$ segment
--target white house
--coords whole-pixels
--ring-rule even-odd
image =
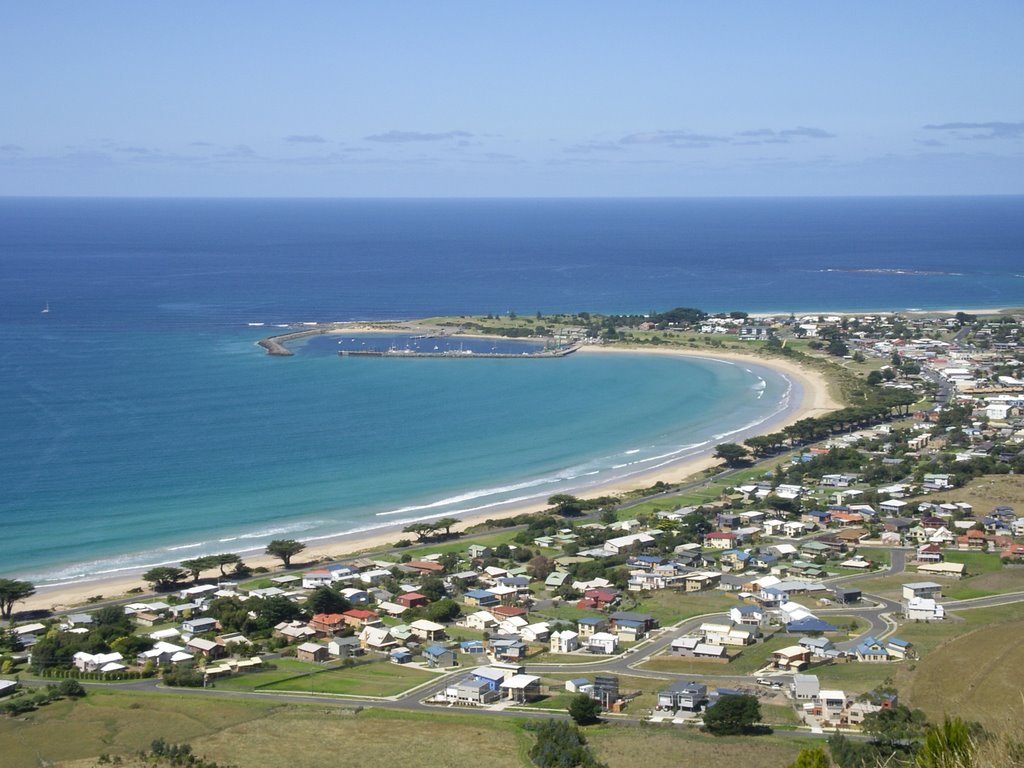
[[[936,602],[934,599],[924,598],[912,598],[905,603],[905,615],[908,620],[915,621],[931,621],[944,619],[944,607]]]
[[[613,654],[617,649],[619,640],[617,636],[606,632],[596,632],[587,639],[588,650],[592,653],[605,654]]]
[[[579,648],[579,633],[569,630],[563,630],[565,631],[555,632],[550,635],[550,651],[553,653],[569,653]]]

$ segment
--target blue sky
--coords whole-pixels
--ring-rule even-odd
[[[7,3],[0,31],[0,195],[621,196],[964,194],[1024,193],[1024,10],[1023,2],[669,2],[221,2],[65,2]]]

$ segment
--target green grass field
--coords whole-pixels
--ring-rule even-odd
[[[1012,712],[1019,712],[1022,704],[1019,671],[1024,665],[1024,645],[1019,641],[1024,629],[1024,620],[979,629],[953,638],[932,652],[917,665],[907,697],[912,704],[925,710],[932,720],[939,720],[946,715],[955,715],[990,726],[1004,725]]]
[[[242,675],[217,681],[216,688],[243,691],[294,691],[306,693],[319,693],[367,696],[390,696],[398,694],[432,678],[435,674],[417,668],[383,662],[367,663],[348,668],[335,667],[325,668],[321,665],[285,659],[275,661],[278,669]]]

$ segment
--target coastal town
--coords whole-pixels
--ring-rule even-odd
[[[453,517],[410,523],[390,543],[340,558],[308,557],[303,541],[275,539],[265,552],[280,565],[250,567],[234,552],[199,557],[143,573],[129,595],[99,595],[68,610],[20,609],[36,588],[24,581],[0,578],[0,604],[7,620],[0,634],[0,712],[11,718],[44,718],[58,700],[74,708],[97,696],[235,704],[240,698],[363,713],[372,709],[435,720],[464,714],[529,721],[553,717],[608,729],[637,724],[714,741],[716,732],[751,739],[785,738],[790,754],[826,739],[836,766],[903,753],[933,724],[953,717],[985,727],[1013,704],[1024,604],[1024,315],[1008,313],[751,315],[680,309],[660,315],[455,318],[428,321],[446,332],[544,338],[561,345],[695,350],[790,361],[828,378],[841,407],[785,425],[779,431],[715,446],[715,466],[675,485],[659,482],[630,493],[586,498],[558,493],[540,510],[462,527]]]

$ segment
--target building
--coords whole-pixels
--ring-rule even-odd
[[[681,709],[692,712],[700,711],[701,707],[707,703],[707,686],[693,682],[678,681],[668,688],[658,693],[657,698],[657,709],[673,711]]]

